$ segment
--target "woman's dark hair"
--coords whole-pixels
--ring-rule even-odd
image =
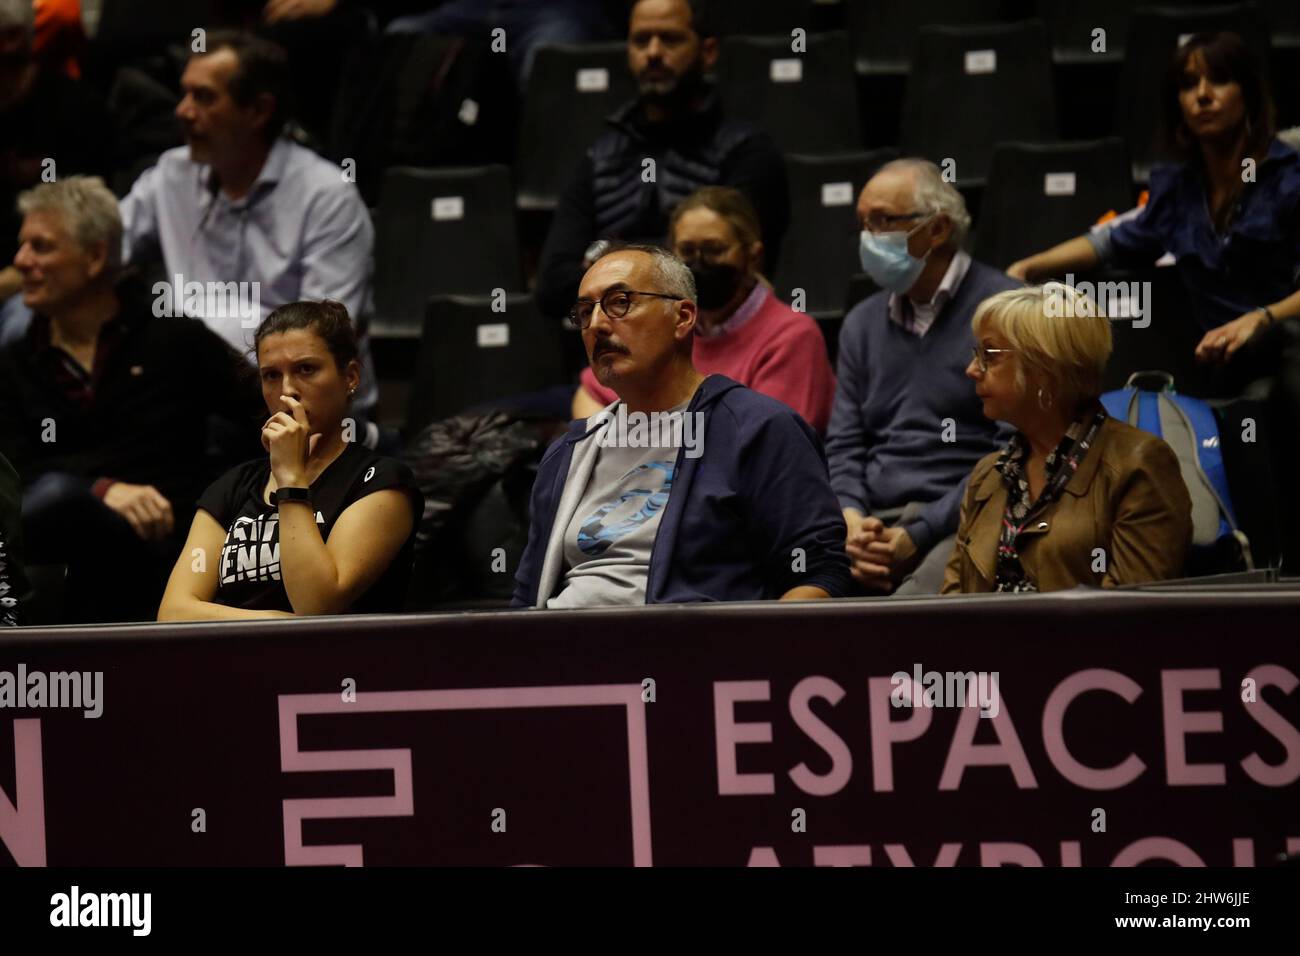
[[[1208,75],[1215,83],[1236,82],[1242,90],[1247,132],[1244,155],[1263,158],[1276,132],[1276,114],[1271,90],[1259,59],[1248,43],[1236,32],[1204,32],[1194,34],[1176,51],[1166,75],[1163,96],[1165,145],[1172,155],[1183,161],[1200,162],[1200,152],[1184,120],[1179,99],[1184,75],[1192,58],[1199,53],[1204,60]]]
[[[358,350],[356,334],[346,308],[342,303],[332,300],[302,301],[285,304],[272,311],[260,324],[255,334],[254,350],[259,350],[261,341],[268,335],[303,329],[314,332],[325,342],[339,369],[344,369],[348,363],[358,357]]]

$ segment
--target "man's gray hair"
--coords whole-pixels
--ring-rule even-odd
[[[63,225],[82,248],[87,250],[102,241],[107,246],[106,276],[111,279],[117,275],[121,267],[123,229],[117,199],[100,177],[78,175],[37,186],[20,194],[17,201],[18,211],[24,216],[36,211],[57,211],[62,217]]]
[[[936,164],[923,158],[907,157],[886,163],[877,173],[895,170],[909,170],[915,173],[914,203],[916,210],[927,215],[944,215],[952,225],[952,234],[946,247],[954,250],[960,248],[969,230],[971,219],[962,195],[952,184],[944,180],[942,172]]]
[[[8,30],[18,28],[23,30],[26,36],[30,41],[34,30],[34,5],[32,0],[0,0],[0,30]]]
[[[693,274],[683,261],[671,252],[662,247],[648,244],[629,244],[612,245],[599,258],[622,252],[636,252],[648,255],[653,259],[655,271],[655,280],[658,288],[646,291],[662,292],[683,299],[696,300],[696,289]]]

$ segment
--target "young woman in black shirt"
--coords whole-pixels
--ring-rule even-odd
[[[236,467],[212,484],[201,496],[185,548],[175,566],[158,613],[158,620],[243,619],[401,609],[408,580],[416,521],[423,508],[410,468],[396,460],[377,455],[352,440],[356,429],[345,416],[359,377],[355,335],[345,308],[335,301],[290,303],[271,312],[256,332],[255,345],[263,395],[271,415],[262,428],[262,442],[269,455]]]

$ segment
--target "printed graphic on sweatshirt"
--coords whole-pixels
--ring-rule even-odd
[[[617,541],[659,515],[669,499],[675,468],[675,460],[645,463],[631,470],[620,479],[620,487],[630,481],[635,482],[635,486],[600,507],[583,521],[577,539],[578,549],[592,558],[601,556]],[[625,512],[633,503],[637,503],[629,515]],[[608,517],[612,523],[605,524]]]

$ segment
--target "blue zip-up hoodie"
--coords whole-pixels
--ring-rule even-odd
[[[844,548],[846,529],[838,503],[830,487],[825,455],[816,433],[789,407],[721,375],[711,375],[699,386],[686,411],[704,413],[704,435],[699,457],[687,457],[685,446],[678,451],[672,490],[652,550],[645,603],[673,603],[775,599],[796,586],[818,586],[834,597],[848,593],[851,569]],[[578,420],[544,454],[533,490],[529,539],[518,568],[513,604],[518,607],[541,607],[554,593],[538,596],[543,567],[577,442],[592,439],[604,424],[588,429],[586,420]]]

